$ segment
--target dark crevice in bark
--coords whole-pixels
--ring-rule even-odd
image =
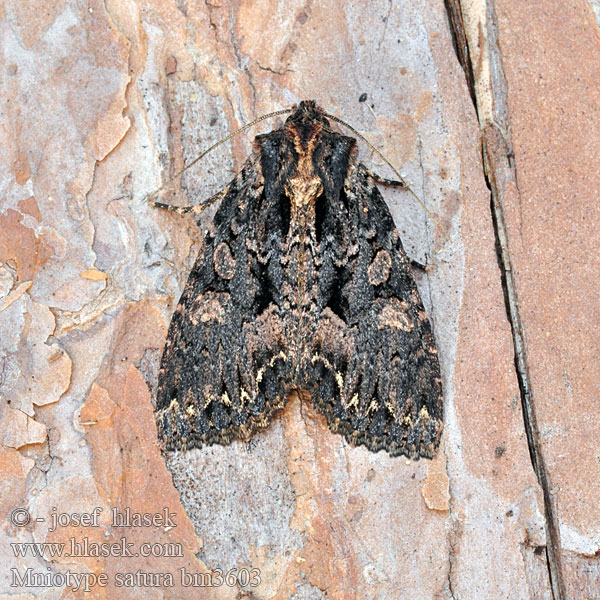
[[[515,357],[515,366],[520,392],[524,424],[532,465],[542,491],[544,504],[546,537],[546,555],[551,588],[554,600],[566,600],[566,593],[562,576],[559,527],[554,499],[551,492],[551,483],[543,455],[535,409],[535,405],[527,361],[527,353],[519,311],[518,300],[508,245],[506,228],[501,200],[492,176],[491,181],[489,176],[496,167],[487,152],[487,142],[485,134],[483,140],[483,154],[487,185],[491,189],[490,204],[496,241],[496,248],[501,274],[507,316],[511,325]]]
[[[511,326],[515,358],[515,369],[520,391],[525,432],[527,437],[531,462],[543,494],[546,536],[546,551],[549,581],[554,600],[567,600],[562,574],[559,526],[550,478],[542,451],[528,366],[526,345],[523,332],[516,287],[509,250],[507,230],[504,216],[502,191],[498,185],[497,176],[517,181],[513,158],[514,156],[507,125],[506,85],[497,37],[494,9],[488,4],[488,40],[493,93],[498,124],[480,122],[482,133],[482,155],[485,181],[490,193],[490,206],[496,242],[496,249],[500,270],[507,317]],[[474,83],[472,59],[463,22],[460,0],[444,0],[457,57],[465,73],[466,82],[477,111],[477,96]]]
[[[464,27],[461,6],[459,0],[444,0],[446,11],[448,18],[450,31],[455,52],[465,74],[467,84],[472,101],[477,112],[477,107],[474,78],[468,43]]]

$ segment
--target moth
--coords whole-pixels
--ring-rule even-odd
[[[254,138],[254,150],[237,175],[217,196],[220,204],[171,321],[159,368],[156,402],[156,419],[159,437],[165,450],[181,450],[248,439],[257,431],[267,427],[276,413],[284,408],[291,389],[308,391],[314,408],[324,416],[331,431],[342,435],[351,445],[362,445],[374,452],[384,449],[392,456],[432,457],[442,433],[442,389],[437,352],[431,327],[411,273],[411,265],[389,211],[375,183],[402,184],[379,178],[357,160],[357,140],[331,130],[328,116],[312,101],[301,102],[280,128]],[[178,212],[200,212],[201,207],[170,208]]]

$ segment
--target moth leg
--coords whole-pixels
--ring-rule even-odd
[[[412,267],[427,273],[430,271],[430,266],[426,256],[426,260],[425,264],[422,263],[413,259],[409,259]]]
[[[369,177],[371,177],[374,181],[383,185],[392,187],[403,188],[407,187],[405,181],[394,180],[382,177],[374,172],[367,168],[366,170]]]
[[[154,201],[150,201],[150,204],[155,207],[179,214],[186,214],[191,212],[199,214],[207,208],[224,197],[229,192],[229,186],[226,187],[198,205],[188,206],[176,206]]]

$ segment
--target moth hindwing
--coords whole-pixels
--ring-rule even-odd
[[[314,408],[325,416],[330,430],[343,435],[351,444],[415,458],[432,456],[442,432],[442,389],[435,341],[397,231],[370,171],[357,161],[356,139],[332,131],[324,112],[311,101],[301,102],[281,128],[255,138],[254,150],[232,182],[219,195],[222,199],[202,250],[191,272],[169,328],[159,370],[156,409],[158,433],[166,450],[188,449],[214,443],[228,444],[235,439],[246,439],[269,424],[275,413],[283,408],[292,388],[309,391]]]

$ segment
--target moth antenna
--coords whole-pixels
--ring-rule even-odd
[[[366,138],[353,127],[341,119],[333,115],[324,112],[324,116],[346,127],[359,138],[384,161],[399,179],[400,182],[404,184],[405,187],[422,207],[428,216],[437,222],[436,217],[428,210],[426,206],[406,182],[400,173],[387,157]]]
[[[173,181],[182,175],[186,171],[217,147],[222,144],[228,141],[240,133],[264,120],[287,113],[292,112],[291,108],[287,109],[283,109],[266,114],[261,116],[249,123],[245,124],[225,137],[215,143],[184,167],[156,190],[152,193],[146,196],[146,200],[149,201],[164,189]]]

